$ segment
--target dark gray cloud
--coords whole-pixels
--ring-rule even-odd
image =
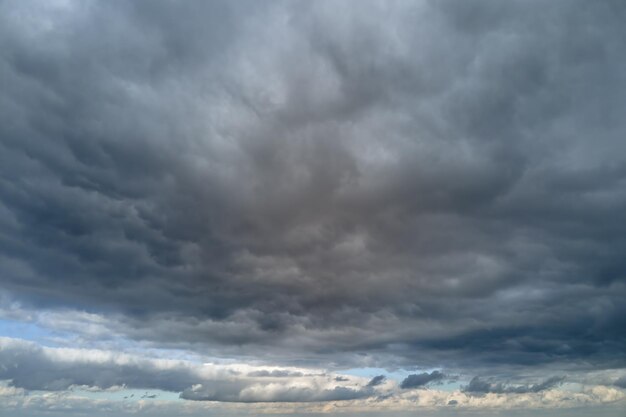
[[[412,374],[408,376],[403,380],[401,384],[401,388],[405,389],[422,387],[432,382],[440,381],[446,376],[439,371],[434,371],[430,373],[425,372],[418,374]]]
[[[467,386],[464,387],[464,392],[475,394],[497,393],[498,394],[519,394],[536,393],[550,389],[562,383],[565,378],[554,376],[540,383],[525,385],[506,385],[501,382],[495,383],[476,377],[472,378]]]
[[[212,354],[344,366],[361,365],[459,368],[564,365],[604,368],[625,366],[626,226],[626,156],[624,110],[626,106],[625,9],[619,1],[360,2],[358,7],[342,2],[66,2],[0,2],[0,289],[26,310],[83,310],[106,317],[111,334],[160,346],[174,346]],[[323,398],[348,397],[353,393],[330,390]],[[184,395],[213,398],[211,389]]]
[[[380,385],[385,382],[386,378],[384,375],[379,375],[374,377],[368,382],[367,386],[369,387],[372,387]]]

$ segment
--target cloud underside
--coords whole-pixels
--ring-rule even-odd
[[[118,338],[226,357],[254,357],[271,362],[320,366],[439,367],[476,370],[538,369],[581,366],[591,370],[625,367],[626,267],[626,164],[624,24],[626,8],[614,1],[480,1],[360,2],[358,7],[346,2],[104,2],[0,2],[0,274],[3,315],[65,317],[80,314],[98,318],[97,327],[72,328],[87,343]],[[360,397],[378,386],[355,389],[339,384],[316,389],[279,386],[268,400],[309,401]],[[211,387],[174,372],[171,389],[190,399],[241,399],[243,386]],[[130,384],[124,379],[96,380],[86,373],[19,385],[29,389],[60,389],[71,384]],[[411,389],[435,380],[418,373],[406,386]],[[9,377],[17,384],[28,374],[22,369]],[[493,395],[498,385],[477,387]],[[54,321],[50,326],[60,329],[69,322]],[[123,368],[140,378],[140,369]]]

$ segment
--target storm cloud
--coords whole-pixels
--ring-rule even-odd
[[[475,378],[466,387],[467,392],[536,392],[556,386],[558,371],[626,368],[626,118],[626,9],[620,1],[358,1],[209,1],[6,1],[0,2],[0,314],[75,334],[86,346],[118,342],[270,364],[336,369],[364,367],[443,370],[407,376],[401,387],[414,388],[439,380],[448,369],[468,375],[503,375],[550,370],[537,384],[510,386]],[[24,389],[66,389],[70,384],[108,386],[127,382],[130,373],[144,380],[144,371],[126,364],[117,375],[59,368],[49,378],[22,362],[19,369],[1,371]],[[238,383],[216,389],[175,368],[169,380],[153,382],[188,399],[246,400]],[[371,395],[367,388],[335,386],[296,389],[279,383],[275,391],[248,397],[271,401],[357,399]],[[301,378],[282,369],[252,370],[248,378]],[[82,327],[78,322],[87,316],[95,325]]]

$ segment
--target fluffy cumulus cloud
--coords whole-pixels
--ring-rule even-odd
[[[555,0],[391,1],[147,1],[3,0],[0,9],[0,317],[46,330],[47,345],[113,351],[161,349],[266,366],[214,384],[187,365],[77,357],[70,367],[45,348],[3,342],[1,372],[10,389],[65,391],[72,386],[132,386],[176,392],[187,400],[336,402],[387,404],[453,391],[425,404],[460,407],[481,404],[491,398],[544,398],[573,384],[622,393],[626,363],[626,221],[626,121],[625,7],[618,1]],[[351,377],[312,375],[357,367],[407,371],[395,379],[376,371],[355,386]]]

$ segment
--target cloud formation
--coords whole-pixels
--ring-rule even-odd
[[[0,1],[0,316],[73,335],[58,342],[174,349],[243,362],[253,359],[267,367],[215,386],[183,367],[174,366],[169,377],[152,378],[153,362],[61,367],[41,350],[26,345],[1,352],[3,360],[20,364],[1,372],[23,389],[65,390],[72,385],[112,386],[152,380],[155,388],[181,392],[184,398],[232,401],[361,401],[394,381],[382,379],[357,387],[339,377],[319,385],[290,385],[290,381],[322,378],[292,367],[339,370],[357,367],[443,370],[408,376],[400,385],[408,391],[442,379],[443,374],[500,375],[500,380],[467,380],[466,392],[534,395],[559,385],[549,377],[567,372],[626,369],[626,257],[626,154],[624,25],[626,10],[619,1],[359,1],[359,5],[334,1],[210,1]],[[532,375],[544,383],[509,385],[516,375]]]
[[[424,386],[431,382],[440,381],[446,376],[439,371],[434,371],[430,373],[425,372],[418,374],[412,374],[408,376],[403,380],[401,384],[401,388],[405,389],[410,388],[415,388]]]
[[[0,380],[10,381],[10,386],[19,389],[42,391],[62,391],[78,388],[105,390],[110,389],[154,389],[179,393],[182,399],[203,401],[238,402],[291,402],[338,401],[369,397],[376,394],[374,387],[383,381],[372,384],[357,378],[343,378],[339,381],[336,376],[322,373],[306,376],[301,371],[285,369],[261,369],[251,370],[245,365],[224,365],[198,364],[191,361],[150,358],[110,351],[42,347],[33,343],[16,339],[0,338]],[[155,399],[158,395],[146,393],[141,398]],[[241,371],[247,369],[247,374]]]
[[[166,415],[180,412],[181,402],[168,399],[167,390],[176,394],[185,401],[184,411],[190,415],[256,415],[260,412],[275,413],[318,413],[335,409],[352,416],[365,412],[395,413],[454,406],[460,411],[509,409],[514,410],[532,408],[536,414],[540,408],[568,408],[607,404],[617,411],[626,399],[625,391],[606,385],[590,385],[581,390],[558,389],[564,378],[551,378],[539,383],[514,385],[474,378],[464,390],[419,389],[422,385],[414,387],[399,387],[381,375],[370,379],[339,375],[295,369],[261,369],[245,364],[216,364],[158,358],[118,352],[90,349],[49,348],[18,339],[0,338],[0,388],[0,415],[35,415],[53,410],[88,410],[97,415],[115,410],[116,415]],[[103,394],[121,392],[124,401],[108,399]],[[441,380],[441,374],[435,371],[430,374],[415,374],[414,378],[432,374],[431,380]],[[209,401],[210,407],[194,405]]]
[[[565,378],[555,376],[545,380],[543,382],[530,385],[506,385],[502,383],[492,383],[477,377],[472,378],[468,385],[464,388],[464,392],[475,394],[495,393],[498,394],[517,394],[536,393],[550,389],[562,383]]]
[[[384,375],[379,375],[374,377],[368,382],[367,386],[369,387],[372,387],[380,385],[385,382],[386,378]]]

